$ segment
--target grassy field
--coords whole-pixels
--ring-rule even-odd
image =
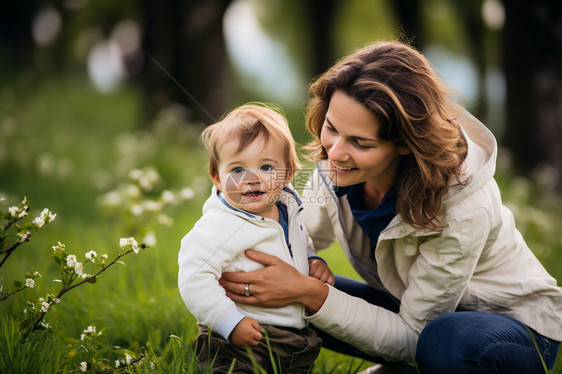
[[[0,88],[0,185],[1,209],[18,204],[25,196],[30,200],[33,218],[46,206],[57,214],[57,218],[18,249],[0,270],[0,284],[9,284],[14,280],[23,281],[25,272],[38,271],[41,275],[33,289],[27,289],[0,303],[0,372],[27,373],[79,372],[80,362],[87,361],[90,368],[115,368],[115,360],[146,357],[145,364],[130,370],[137,372],[159,372],[172,373],[195,372],[188,345],[196,333],[195,321],[188,313],[177,291],[177,255],[180,240],[199,217],[202,204],[209,191],[206,155],[196,140],[199,130],[185,126],[181,107],[169,107],[155,122],[152,132],[138,130],[139,100],[132,87],[108,96],[98,94],[79,78],[60,77],[39,83],[33,90]],[[539,172],[532,180],[513,176],[509,172],[509,159],[505,156],[500,163],[499,181],[506,201],[516,213],[519,225],[531,246],[550,272],[558,279],[562,279],[561,198],[551,192],[548,171]],[[61,286],[52,280],[60,279],[59,268],[51,260],[52,246],[61,242],[81,259],[91,249],[114,258],[119,252],[119,238],[134,235],[140,240],[153,232],[157,242],[137,255],[128,255],[123,262],[108,269],[95,284],[86,284],[68,293],[45,318],[52,329],[31,338],[24,347],[17,344],[19,331],[16,322],[27,306],[26,302],[56,292]],[[157,171],[159,177],[150,190],[141,191],[144,198],[154,200],[166,190],[174,193],[175,201],[162,210],[146,208],[141,216],[133,214],[137,190],[131,190],[131,170],[148,168]],[[323,350],[313,373],[342,373],[355,372],[369,364]],[[336,273],[355,277],[355,274],[336,246],[322,253]],[[89,326],[94,326],[101,335],[83,340],[81,336]],[[562,373],[560,358],[555,373]],[[120,196],[121,205],[109,200]]]

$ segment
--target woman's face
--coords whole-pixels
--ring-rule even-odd
[[[337,90],[332,94],[327,113],[321,131],[320,140],[328,155],[330,167],[330,177],[333,183],[338,186],[348,186],[365,182],[384,194],[391,188],[395,181],[400,155],[408,153],[406,148],[399,148],[389,142],[380,140],[378,136],[380,125],[378,118],[372,112],[359,102],[342,91]]]

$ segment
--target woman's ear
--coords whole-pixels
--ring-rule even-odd
[[[411,149],[405,146],[401,146],[403,147],[399,147],[398,152],[399,150],[399,155],[403,155],[401,156],[407,155],[412,153]]]

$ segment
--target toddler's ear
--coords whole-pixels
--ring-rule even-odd
[[[220,180],[219,175],[215,174],[216,175],[210,175],[210,177],[213,183],[217,190],[222,191],[221,183]]]
[[[287,186],[290,182],[293,177],[295,172],[294,169],[287,169],[285,177],[285,181],[284,186]]]

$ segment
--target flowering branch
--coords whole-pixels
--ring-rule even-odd
[[[28,215],[30,209],[28,203],[27,198],[26,198],[17,206],[13,206],[9,208],[7,213],[0,212],[0,215],[8,219],[8,223],[3,226],[0,235],[0,242],[2,246],[0,253],[4,253],[4,257],[0,263],[0,267],[2,267],[10,255],[23,243],[28,242],[33,233],[44,226],[46,224],[51,222],[56,218],[56,214],[52,213],[46,208],[42,211],[40,215],[31,222],[26,222],[21,226],[15,223]],[[5,249],[4,248],[6,244],[2,242],[9,236],[6,233],[9,228],[16,224],[17,234],[20,239],[14,243],[9,248]]]
[[[65,245],[59,242],[58,245],[53,246],[53,258],[60,265],[63,285],[61,289],[56,296],[52,295],[48,295],[46,300],[42,298],[39,299],[39,304],[28,302],[33,312],[31,317],[26,324],[28,328],[22,336],[21,342],[23,343],[28,337],[30,333],[38,329],[44,317],[54,304],[59,302],[63,295],[75,288],[86,283],[94,283],[99,275],[106,271],[110,267],[119,261],[123,257],[133,252],[137,255],[140,250],[147,247],[143,244],[139,245],[134,238],[121,238],[120,243],[121,251],[112,262],[106,265],[105,262],[107,255],[102,255],[100,260],[97,259],[97,255],[95,251],[91,251],[86,254],[87,262],[91,261],[102,268],[93,275],[89,275],[83,272],[83,264],[77,261],[76,256],[71,254],[66,255]],[[78,277],[84,279],[74,284],[73,283]]]

